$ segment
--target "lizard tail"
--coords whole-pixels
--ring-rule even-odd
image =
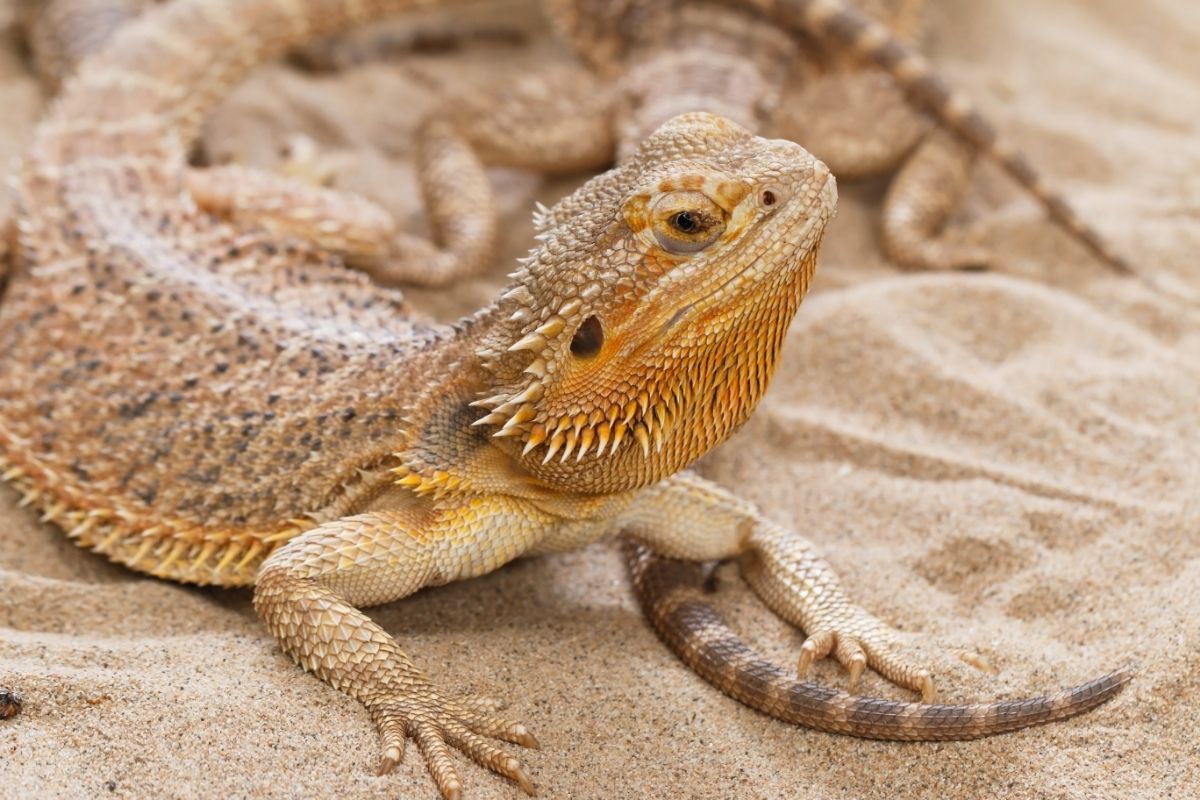
[[[133,13],[117,14],[119,8],[143,4],[111,0],[93,2],[92,14],[54,17],[46,10],[45,23],[67,39],[46,52],[83,57],[82,67],[66,80],[53,119],[71,119],[79,128],[93,120],[110,124],[132,105],[141,115],[158,117],[165,132],[173,133],[184,147],[191,143],[202,119],[219,99],[252,68],[294,46],[385,15],[427,7],[435,0],[283,0],[249,3],[239,0],[183,0],[160,5],[127,22]],[[97,41],[106,44],[96,52],[90,52]],[[76,137],[77,150],[86,151],[86,146]]]
[[[150,0],[25,0],[19,6],[22,12],[20,18],[33,58],[34,66],[44,84],[55,91],[65,78],[72,73],[84,57],[100,49],[117,29],[142,11]]]
[[[913,101],[934,116],[937,121],[996,162],[1043,205],[1050,217],[1117,274],[1134,277],[1135,272],[1129,262],[1106,242],[1095,229],[1086,223],[1066,201],[1060,192],[1046,182],[1021,152],[986,120],[966,97],[954,91],[934,73],[932,66],[923,56],[903,43],[887,28],[841,0],[749,0],[751,4],[760,7],[782,24],[800,29],[816,38],[839,42],[860,56],[873,62],[886,71],[905,91]]]
[[[641,544],[627,540],[625,554],[637,598],[655,630],[671,650],[705,680],[742,703],[779,720],[823,731],[864,738],[904,741],[966,740],[1008,732],[1081,714],[1113,698],[1131,678],[1129,669],[1121,669],[1091,681],[1053,694],[1027,699],[958,705],[905,702],[855,696],[839,690],[796,679],[776,665],[762,659],[737,636],[705,600],[698,564],[659,557]]]

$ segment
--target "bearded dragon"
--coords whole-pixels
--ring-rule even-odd
[[[446,697],[391,636],[360,610],[433,586],[486,573],[516,558],[573,548],[619,532],[630,536],[635,582],[656,628],[697,671],[737,698],[769,713],[823,730],[887,739],[958,739],[993,734],[1081,713],[1112,697],[1130,678],[1123,670],[1047,698],[963,706],[870,699],[792,679],[749,653],[688,590],[686,561],[739,557],[747,580],[775,613],[806,630],[801,667],[832,652],[856,678],[867,666],[932,700],[933,678],[893,640],[890,628],[849,601],[831,570],[797,534],[765,519],[752,505],[684,469],[743,423],[767,388],[786,330],[811,281],[823,232],[837,201],[829,168],[794,143],[760,138],[735,123],[707,113],[682,114],[661,126],[627,160],[537,216],[538,244],[494,303],[452,326],[422,321],[397,290],[377,286],[308,239],[246,222],[220,203],[197,204],[185,155],[207,110],[247,70],[291,45],[421,3],[416,0],[176,0],[127,25],[71,79],[43,123],[17,175],[18,246],[0,307],[0,473],[44,519],[63,527],[74,542],[135,570],[189,584],[254,587],[254,607],[284,651],[303,667],[365,705],[381,735],[381,773],[398,764],[408,738],[415,741],[443,798],[462,795],[452,747],[533,793],[521,761],[491,740],[537,747],[533,733],[482,702]]]
[[[942,233],[968,186],[977,152],[994,160],[1040,202],[1055,221],[1119,275],[1134,275],[1132,267],[964,96],[949,89],[917,50],[924,31],[925,0],[865,0],[851,5],[835,0],[796,3],[780,0],[540,0],[549,21],[592,71],[562,69],[482,92],[445,87],[450,98],[439,117],[452,123],[422,128],[418,164],[438,245],[393,231],[390,239],[376,235],[379,226],[395,227],[380,208],[361,202],[346,210],[327,200],[325,211],[337,217],[342,232],[355,227],[355,220],[373,220],[367,232],[327,242],[383,281],[444,284],[478,271],[494,255],[497,220],[482,162],[554,173],[599,169],[630,154],[648,133],[677,113],[702,109],[733,119],[749,129],[803,143],[842,179],[896,172],[883,204],[880,234],[884,253],[897,264],[912,269],[972,269],[990,266],[994,256],[984,247],[954,241]],[[26,28],[41,76],[52,87],[116,28],[156,0],[27,0]],[[435,195],[450,178],[463,188],[448,197]]]
[[[701,109],[729,117],[752,130],[797,141],[828,163],[839,179],[896,172],[882,209],[881,240],[885,254],[899,265],[914,269],[982,268],[994,261],[989,250],[941,235],[967,187],[977,152],[993,160],[1042,204],[1053,219],[1118,275],[1132,275],[1132,268],[1030,163],[962,94],[951,91],[917,50],[923,30],[925,0],[872,0],[850,4],[834,0],[541,0],[554,27],[584,61],[588,69],[560,69],[508,86],[477,91],[448,86],[444,113],[487,163],[558,173],[599,168],[630,155],[645,136],[672,115]]]

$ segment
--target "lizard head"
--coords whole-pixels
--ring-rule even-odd
[[[481,410],[476,424],[542,483],[584,492],[613,492],[651,484],[693,462],[743,423],[766,389],[789,323],[809,285],[822,235],[836,205],[836,188],[828,168],[795,143],[761,138],[718,116],[695,112],[676,117],[657,130],[628,162],[588,183],[550,209],[541,209],[536,220],[540,244],[525,260],[495,308],[497,322],[482,340],[479,353],[490,387],[473,405]]]

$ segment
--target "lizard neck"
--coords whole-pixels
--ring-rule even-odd
[[[498,446],[491,429],[474,425],[482,413],[473,403],[518,378],[521,371],[518,358],[504,352],[499,344],[519,339],[523,318],[516,313],[521,303],[510,293],[456,324],[423,354],[421,366],[414,374],[425,374],[430,380],[407,405],[403,435],[388,480],[413,493],[438,497],[454,492],[487,492],[542,499],[558,494],[530,475],[513,456]]]

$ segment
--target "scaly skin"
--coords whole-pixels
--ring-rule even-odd
[[[338,224],[338,234],[321,240],[384,282],[444,285],[482,269],[494,253],[497,219],[490,189],[477,153],[485,162],[555,172],[599,169],[632,153],[644,137],[672,116],[697,109],[717,113],[753,130],[801,142],[844,178],[895,172],[882,208],[881,243],[889,259],[910,269],[984,268],[994,260],[989,250],[941,236],[967,189],[977,151],[994,160],[1042,204],[1050,216],[1118,275],[1136,275],[1130,264],[1075,212],[1060,192],[960,94],[951,90],[916,49],[922,36],[926,0],[695,0],[541,0],[552,23],[595,72],[560,70],[496,91],[461,93],[451,88],[444,115],[454,126],[430,126],[436,136],[423,136],[418,156],[436,245],[371,223],[387,216],[379,207],[333,193],[315,202],[303,196],[279,201],[283,187],[272,186],[268,198],[281,207],[320,205]],[[54,84],[117,25],[151,4],[152,0],[50,0],[27,24],[36,59],[48,84]],[[369,223],[360,225],[358,212],[369,204]],[[1149,276],[1136,276],[1157,290]],[[431,166],[429,152],[441,159]]]
[[[754,653],[712,608],[701,588],[701,571],[695,564],[658,557],[638,542],[626,542],[626,557],[631,569],[635,591],[650,622],[662,640],[700,676],[735,699],[777,719],[824,731],[871,739],[921,741],[958,740],[977,738],[1071,717],[1106,702],[1132,678],[1125,668],[1058,693],[1036,698],[966,705],[937,704],[931,698],[919,703],[859,697],[832,688],[793,678],[784,670]],[[815,654],[815,648],[803,652],[802,671]],[[822,564],[815,574],[829,574]]]
[[[558,172],[596,168],[629,155],[649,132],[676,113],[703,110],[724,115],[755,131],[782,136],[806,145],[841,178],[896,172],[883,208],[882,245],[890,260],[912,269],[980,268],[992,262],[988,250],[941,238],[942,229],[967,188],[976,151],[996,161],[1044,206],[1052,218],[1117,274],[1132,275],[1132,268],[1070,206],[1056,188],[960,94],[952,92],[915,48],[922,30],[924,0],[879,0],[853,4],[832,0],[543,0],[543,6],[559,31],[592,68],[592,72],[559,70],[496,93],[458,93],[444,111],[487,162]]]
[[[368,708],[382,738],[382,772],[399,762],[407,739],[415,739],[444,798],[461,796],[451,747],[533,792],[521,762],[490,740],[537,746],[525,726],[495,716],[484,704],[445,697],[391,636],[359,610],[438,584],[486,573],[517,557],[573,548],[623,530],[662,557],[706,560],[739,556],[750,584],[779,615],[808,631],[801,666],[831,651],[857,675],[867,666],[931,698],[931,677],[894,644],[888,628],[844,598],[834,575],[806,544],[721,488],[681,471],[743,423],[767,388],[786,330],[809,284],[836,192],[828,169],[796,144],[759,138],[719,116],[692,113],[669,121],[620,167],[593,180],[538,218],[539,243],[497,301],[454,326],[430,325],[412,316],[401,295],[347,270],[312,243],[202,210],[184,155],[206,110],[246,69],[292,45],[365,19],[419,5],[415,0],[176,0],[129,24],[71,80],[37,134],[17,179],[19,254],[0,306],[0,474],[79,544],[142,572],[184,582],[255,587],[254,605],[285,653]],[[877,702],[813,693],[805,725],[894,738],[962,738],[1030,724],[1087,709],[1121,688],[1121,675],[1058,701],[940,709],[897,729],[860,718]],[[669,601],[652,607],[651,618],[683,646],[704,648],[714,632],[662,614]],[[724,686],[750,703],[767,685],[733,659]],[[639,576],[648,597],[661,585]]]
[[[201,171],[188,170],[188,190],[201,209],[240,224],[250,223],[302,237],[340,255],[384,284],[413,283],[440,285],[477,272],[491,260],[498,236],[492,192],[482,164],[461,136],[445,125],[432,122],[419,128],[415,161],[433,235],[433,241],[399,231],[395,221],[383,208],[368,199],[322,187],[330,176],[316,152],[295,156],[284,167],[284,175],[228,165]],[[22,0],[18,7],[18,21],[33,57],[33,67],[47,89],[53,92],[76,70],[80,61],[106,44],[119,28],[162,0]],[[5,237],[0,234],[0,266],[4,262]],[[7,229],[0,219],[0,233]]]
[[[955,135],[993,160],[1037,199],[1052,218],[1119,275],[1135,275],[1134,271],[1125,258],[1113,250],[1096,231],[1077,215],[1062,195],[1045,180],[1012,142],[1004,138],[979,112],[969,98],[953,90],[937,76],[929,62],[917,52],[909,48],[882,23],[857,12],[839,0],[722,0],[755,8],[794,30],[805,33],[821,41],[837,43],[858,58],[878,66],[899,85],[910,99]],[[929,172],[935,175],[945,173],[946,167],[940,164],[931,167]],[[912,0],[907,0],[898,7],[913,6]],[[935,154],[932,158],[947,157]]]

